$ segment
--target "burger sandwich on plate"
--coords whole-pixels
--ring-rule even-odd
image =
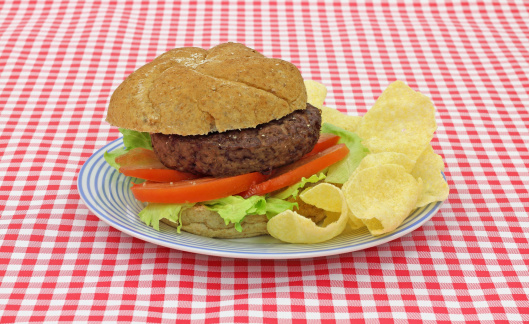
[[[345,144],[338,144],[339,136],[321,132],[321,110],[307,103],[307,94],[303,78],[296,66],[284,60],[267,57],[239,43],[224,43],[207,50],[194,47],[177,48],[164,53],[128,76],[111,96],[106,122],[118,127],[123,134],[124,148],[105,153],[105,160],[125,175],[144,180],[135,182],[131,189],[136,199],[147,204],[139,216],[148,225],[158,228],[161,221],[184,231],[207,237],[230,238],[248,237],[267,234],[266,223],[272,217],[286,210],[304,209],[304,214],[319,223],[326,215],[299,201],[296,195],[308,184],[322,181],[328,168],[347,157],[349,150]]]

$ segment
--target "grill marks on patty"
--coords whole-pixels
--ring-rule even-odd
[[[232,176],[256,171],[267,172],[271,170],[298,160],[305,154],[311,151],[318,140],[321,124],[321,115],[320,110],[308,104],[306,110],[298,110],[280,119],[259,125],[255,128],[191,136],[169,135],[157,133],[151,136],[154,151],[162,163],[168,167],[176,170],[218,177]]]

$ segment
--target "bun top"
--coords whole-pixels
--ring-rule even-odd
[[[115,126],[143,132],[186,135],[201,135],[216,131],[221,132],[234,129],[250,128],[275,119],[279,119],[296,110],[306,108],[307,95],[303,79],[298,69],[291,63],[278,59],[266,57],[256,51],[238,43],[224,43],[207,50],[193,47],[177,48],[164,53],[131,74],[115,91],[110,100],[106,121]]]

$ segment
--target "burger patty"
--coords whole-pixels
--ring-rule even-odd
[[[298,110],[280,119],[259,125],[255,128],[228,131],[220,133],[212,133],[205,135],[182,136],[157,133],[151,134],[152,144],[155,153],[163,164],[169,168],[191,173],[221,177],[238,175],[257,171],[266,173],[273,169],[299,160],[302,156],[311,151],[319,138],[321,123],[321,111],[307,103],[307,110]]]

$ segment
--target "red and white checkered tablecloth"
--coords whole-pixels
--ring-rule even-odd
[[[459,1],[424,2],[398,1],[372,3],[277,1],[209,1],[205,3],[166,1],[45,1],[1,1],[0,14],[0,323],[84,322],[169,323],[178,320],[197,322],[307,322],[363,320],[367,322],[431,322],[516,323],[529,322],[529,8],[522,0],[507,4]],[[119,136],[117,129],[103,122],[110,94],[128,74],[168,49],[184,46],[210,47],[225,41],[241,42],[270,56],[286,59],[297,65],[306,79],[318,80],[328,86],[326,105],[354,114],[364,114],[390,82],[399,79],[431,97],[436,106],[438,129],[432,145],[444,158],[451,194],[438,213],[422,227],[392,242],[361,251],[311,259],[271,260],[230,259],[189,253],[144,242],[108,226],[88,210],[80,199],[75,180],[82,165],[94,151]]]

